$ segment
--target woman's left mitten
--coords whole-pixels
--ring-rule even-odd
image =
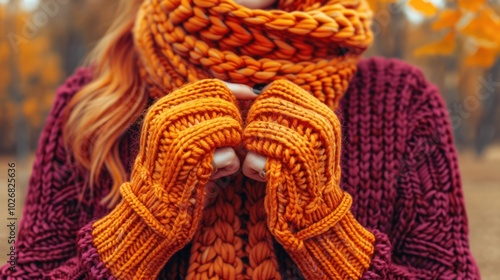
[[[243,133],[243,144],[246,149],[267,157],[266,170],[267,185],[265,203],[268,226],[272,234],[293,258],[307,279],[335,278],[340,279],[359,278],[363,270],[369,267],[373,247],[374,237],[354,219],[350,211],[352,200],[351,196],[340,188],[340,161],[341,129],[339,121],[333,111],[313,96],[298,86],[288,81],[279,80],[274,82],[254,103],[248,113],[246,126]]]

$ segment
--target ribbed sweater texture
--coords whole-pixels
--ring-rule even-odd
[[[159,269],[156,279],[184,279],[197,268],[197,275],[214,273],[206,262],[212,258],[220,263],[218,267],[228,267],[219,274],[219,279],[233,279],[232,271],[240,272],[245,267],[244,279],[261,279],[260,275],[266,275],[266,279],[329,279],[324,275],[314,275],[317,268],[306,265],[308,261],[322,269],[329,266],[342,268],[331,272],[342,280],[345,271],[356,271],[353,260],[329,258],[343,249],[344,243],[361,244],[355,248],[360,266],[367,265],[359,277],[363,279],[480,279],[479,271],[469,248],[468,226],[456,153],[448,113],[437,88],[426,80],[420,70],[394,59],[372,58],[360,62],[356,73],[336,112],[342,129],[341,172],[340,184],[350,207],[349,220],[344,222],[343,235],[338,235],[339,228],[317,233],[295,251],[281,246],[270,236],[254,236],[262,220],[265,186],[239,175],[231,176],[229,186],[218,194],[219,208],[207,208],[202,223],[213,223],[219,226],[205,225],[210,229],[226,227],[232,229],[225,232],[199,232],[194,235],[198,248],[191,248],[190,244],[175,244],[180,250],[165,245],[160,231],[125,204],[114,210],[120,219],[104,219],[112,212],[99,202],[109,192],[111,178],[105,173],[92,196],[87,194],[81,203],[77,200],[85,183],[85,173],[75,168],[71,155],[64,149],[61,132],[62,112],[71,97],[92,78],[90,69],[80,68],[58,89],[54,103],[40,138],[16,243],[17,262],[15,271],[11,271],[9,263],[0,269],[0,279],[115,279],[116,269],[124,268],[138,270],[149,265],[148,255],[162,253],[161,246],[166,246],[165,253],[171,254],[166,265]],[[120,142],[121,158],[128,171],[132,171],[138,153],[142,122],[140,120],[129,129]],[[142,234],[150,234],[148,241],[160,245],[150,246],[146,243],[123,244],[124,229],[129,229],[132,222]],[[113,246],[127,248],[131,261],[125,264],[109,262]],[[237,215],[225,215],[214,209],[224,209],[224,203],[230,203]],[[266,251],[258,246],[272,246],[273,256],[258,254]],[[114,240],[99,240],[101,231],[107,231]],[[208,247],[217,242],[219,248],[230,247],[226,253]],[[260,271],[265,267],[277,267],[276,271]],[[262,211],[248,211],[258,205]],[[199,262],[199,266],[187,265]]]

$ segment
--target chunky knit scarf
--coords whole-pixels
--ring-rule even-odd
[[[272,10],[256,10],[245,8],[229,0],[145,0],[139,12],[134,30],[134,35],[140,73],[152,98],[159,98],[189,82],[214,77],[225,81],[250,85],[267,84],[274,80],[285,79],[293,82],[312,94],[332,109],[336,108],[355,71],[358,59],[371,42],[372,34],[370,30],[371,12],[366,2],[362,0],[306,0],[302,1],[280,0]],[[190,247],[178,253],[177,259],[171,259],[162,277],[175,280],[181,275],[191,279],[274,279],[300,277],[300,272],[288,257],[281,257],[283,252],[277,250],[266,224],[264,201],[266,185],[244,178],[241,174],[232,177],[218,193],[217,197],[204,212],[204,217]]]
[[[372,14],[366,1],[362,0],[305,0],[301,1],[279,0],[275,8],[271,10],[248,9],[229,0],[145,0],[138,14],[134,32],[136,47],[140,57],[140,67],[143,78],[149,85],[149,91],[152,97],[159,97],[184,84],[205,78],[214,77],[225,81],[250,85],[266,84],[273,80],[283,78],[291,81],[307,90],[331,108],[336,107],[356,69],[356,64],[360,56],[373,40],[370,28]]]

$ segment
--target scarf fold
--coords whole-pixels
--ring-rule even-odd
[[[339,100],[347,89],[349,82],[356,70],[356,65],[362,53],[371,43],[373,35],[370,29],[372,14],[365,0],[300,1],[282,0],[277,3],[275,9],[270,10],[248,9],[230,0],[145,0],[140,9],[134,29],[135,46],[140,58],[138,63],[144,80],[152,97],[157,98],[186,83],[213,77],[229,82],[246,84],[250,86],[265,84],[278,79],[287,79],[304,88],[332,109],[336,108]]]
[[[300,1],[278,0],[275,6],[268,10],[247,9],[230,0],[144,0],[137,17],[133,32],[141,77],[151,97],[158,98],[187,83],[207,78],[216,78],[229,82],[246,84],[253,87],[258,84],[267,84],[276,79],[287,79],[300,86],[331,108],[335,110],[355,72],[358,60],[374,38],[370,28],[372,14],[366,0],[304,0]],[[183,263],[187,260],[171,260],[165,268],[184,267],[178,274],[169,272],[169,279],[213,279],[276,279],[293,277],[302,278],[300,272],[287,255],[277,250],[267,226],[263,203],[266,185],[245,179],[239,173],[228,186],[220,191],[216,200],[205,210],[203,220],[192,242],[188,264],[175,266],[174,262]]]

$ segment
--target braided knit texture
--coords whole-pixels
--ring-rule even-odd
[[[360,278],[362,273],[369,267],[375,238],[353,218],[350,212],[352,197],[340,188],[340,145],[341,133],[340,122],[331,110],[297,85],[287,81],[279,80],[257,98],[249,112],[243,136],[244,148],[267,157],[266,173],[267,189],[265,204],[268,226],[273,235],[290,254],[308,279],[334,278],[339,279]],[[327,246],[328,242],[337,246]]]
[[[134,30],[135,45],[141,59],[139,63],[143,77],[150,86],[149,92],[154,97],[162,96],[185,83],[211,77],[231,82],[247,84],[251,86],[279,79],[286,79],[304,88],[330,107],[336,107],[356,69],[356,64],[361,54],[370,44],[373,36],[370,29],[372,14],[366,0],[342,1],[338,0],[322,1],[296,1],[284,0],[278,1],[276,9],[268,10],[249,9],[239,5],[231,0],[145,0],[138,14]]]
[[[215,80],[204,80],[186,86],[159,100],[148,112],[144,120],[141,136],[139,153],[135,161],[130,181],[123,184],[120,189],[123,199],[111,214],[93,224],[92,234],[94,238],[93,242],[102,260],[115,277],[126,279],[146,279],[158,274],[169,258],[189,242],[198,228],[202,215],[203,205],[205,201],[205,186],[213,170],[212,163],[214,150],[219,147],[230,146],[237,147],[241,139],[241,119],[232,94],[222,82]]]
[[[435,87],[430,84],[419,70],[400,61],[377,58],[363,61],[337,111],[343,136],[340,162],[341,168],[340,186],[352,197],[351,215],[375,236],[370,266],[362,275],[362,279],[480,279],[478,268],[470,251],[467,220],[456,154],[453,144],[452,131],[444,103]],[[112,257],[113,246],[106,252],[92,231],[107,233],[109,245],[129,247],[123,254],[146,257],[134,265],[134,270],[147,263],[151,254],[157,253],[155,245],[142,246],[149,233],[153,242],[161,232],[151,228],[142,216],[120,209],[110,210],[100,204],[100,200],[109,193],[111,185],[110,174],[104,173],[92,196],[88,195],[79,203],[78,198],[83,189],[86,173],[75,171],[70,153],[62,143],[61,116],[71,97],[93,78],[90,69],[81,69],[59,88],[52,110],[40,138],[16,243],[17,262],[15,272],[6,264],[0,268],[0,279],[115,279],[109,268],[116,269],[123,261]],[[300,260],[295,257],[295,252],[277,243],[266,225],[266,184],[245,178],[240,174],[220,183],[219,195],[212,197],[190,244],[172,255],[156,277],[148,272],[143,279],[259,279],[304,279]],[[120,156],[129,174],[133,173],[139,151],[142,121],[130,127],[120,143]],[[303,241],[305,249],[319,243],[322,252],[329,254],[336,249],[343,250],[341,243],[328,242],[335,239],[343,220],[351,220],[347,214],[329,232]],[[151,194],[152,188],[143,187],[140,194]],[[114,233],[97,224],[118,228]],[[130,217],[121,218],[112,211],[120,211]],[[118,229],[130,229],[131,220],[138,231]],[[156,258],[164,258],[167,251],[162,251]],[[108,215],[123,223],[108,221]],[[362,231],[351,236],[364,236]],[[124,198],[122,207],[130,203]],[[154,266],[160,266],[155,258]]]

